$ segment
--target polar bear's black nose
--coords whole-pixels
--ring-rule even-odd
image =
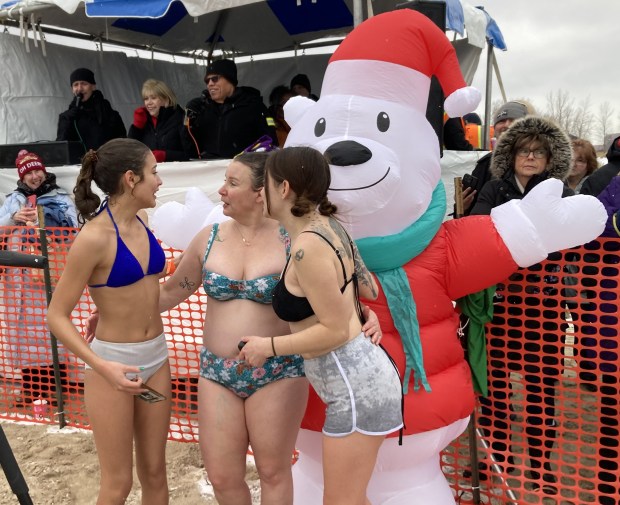
[[[368,161],[372,156],[372,152],[365,146],[355,141],[347,140],[349,141],[340,141],[330,146],[324,153],[330,164],[338,166],[344,166],[359,165]]]

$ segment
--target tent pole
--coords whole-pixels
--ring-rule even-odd
[[[363,19],[363,15],[362,0],[353,0],[353,26],[355,27],[362,23]]]
[[[38,4],[27,6],[20,2],[10,7],[6,7],[0,10],[0,20],[8,19],[13,20],[18,20],[21,14],[25,16],[33,13],[37,13],[50,8],[57,7],[53,4]]]
[[[492,81],[492,71],[494,58],[493,45],[487,41],[487,58],[486,73],[485,96],[485,117],[483,131],[483,147],[485,150],[489,150],[489,139],[491,115]]]

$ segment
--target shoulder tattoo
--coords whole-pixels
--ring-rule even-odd
[[[295,253],[294,257],[296,261],[300,261],[303,259],[304,255],[304,250],[302,249],[298,249]]]
[[[348,246],[350,239],[343,227],[332,218],[330,218],[329,221],[330,227],[331,229],[339,239],[342,245],[338,248],[345,258],[351,259],[352,255],[352,252]]]
[[[378,296],[378,292],[375,288],[371,274],[361,259],[359,252],[355,244],[354,243],[355,253],[355,273],[357,277],[360,284],[364,286],[369,287],[374,297]]]

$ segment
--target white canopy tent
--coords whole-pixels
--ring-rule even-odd
[[[0,0],[0,19],[8,23],[24,25],[30,23],[32,27],[55,33],[67,32],[70,36],[109,41],[130,47],[151,48],[174,54],[197,54],[210,53],[215,49],[241,54],[257,54],[299,48],[303,44],[325,37],[342,37],[364,18],[407,4],[406,0],[126,0]],[[462,34],[466,25],[470,43],[483,48],[488,37],[495,46],[503,49],[503,42],[494,22],[485,12],[459,0],[447,0],[447,27]]]
[[[71,98],[68,76],[73,69],[86,66],[95,72],[98,87],[121,114],[126,124],[130,124],[133,109],[141,103],[140,88],[145,78],[154,77],[166,82],[176,91],[181,105],[200,93],[206,56],[217,48],[230,56],[249,55],[286,49],[298,49],[297,56],[286,60],[253,60],[239,65],[239,83],[259,88],[265,99],[276,84],[288,84],[293,75],[300,72],[308,75],[315,91],[318,95],[328,57],[303,54],[304,44],[319,37],[345,35],[353,26],[354,20],[393,9],[405,0],[194,0],[95,0],[84,3],[80,0],[0,0],[0,23],[21,28],[21,37],[0,32],[0,57],[7,71],[0,73],[0,145],[56,139],[57,114],[65,110]],[[488,43],[505,49],[501,34],[487,13],[460,0],[447,0],[447,27],[463,35],[466,26],[467,38],[455,42],[466,81],[471,84],[482,48]],[[152,59],[129,58],[125,53],[83,51],[77,48],[43,43],[41,33],[65,33],[72,38],[113,42],[134,48],[141,47],[177,55],[189,55],[195,58],[196,65],[177,65]]]
[[[77,67],[90,67],[95,73],[98,87],[121,114],[126,125],[130,124],[134,108],[141,104],[140,89],[145,78],[155,77],[167,82],[176,92],[182,105],[201,92],[205,63],[199,55],[210,50],[209,39],[214,30],[220,33],[218,47],[237,55],[267,50],[303,48],[302,44],[319,36],[345,34],[353,27],[354,7],[363,10],[363,17],[393,8],[405,0],[359,0],[186,0],[182,2],[134,0],[99,0],[85,4],[77,0],[27,0],[4,2],[0,1],[0,23],[23,25],[23,37],[0,31],[0,58],[6,70],[0,74],[0,144],[55,140],[58,114],[65,110],[71,98],[69,73]],[[465,80],[471,83],[482,50],[488,42],[505,49],[501,35],[487,13],[460,0],[447,0],[447,26],[462,35],[466,26],[467,38],[455,42]],[[239,83],[260,88],[265,98],[275,85],[288,82],[299,71],[308,75],[315,91],[319,92],[329,55],[309,55],[300,50],[294,58],[257,60],[239,63]],[[108,40],[134,47],[148,47],[174,54],[193,54],[197,56],[197,64],[183,65],[152,59],[131,58],[122,52],[94,51],[47,43],[44,52],[40,42],[34,47],[33,29],[68,33],[81,38]],[[225,162],[215,163],[196,162],[187,164],[164,164],[161,171],[168,176],[160,201],[181,200],[188,186],[202,180],[206,186],[201,188],[214,200]],[[309,17],[308,12],[294,9],[318,5],[332,7],[337,3],[347,8],[348,16],[346,26],[290,33],[290,21],[283,22],[273,13],[282,6],[289,8],[289,16]],[[143,6],[157,4],[168,17],[180,3],[184,13],[180,21],[160,36],[120,26],[119,19],[158,23],[159,18],[144,18]],[[448,153],[442,162],[446,183],[452,176],[468,171],[483,153]],[[113,7],[132,7],[139,18],[111,16],[91,19],[88,15],[91,4],[108,4]],[[77,166],[54,168],[66,188],[72,188]],[[14,189],[16,174],[11,170],[0,170],[2,182],[0,193],[5,194]],[[275,19],[281,24],[280,28],[274,27]],[[301,24],[307,28],[319,25]]]

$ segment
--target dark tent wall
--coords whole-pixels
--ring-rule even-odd
[[[75,68],[87,67],[94,71],[98,88],[120,113],[127,127],[131,124],[134,109],[141,104],[141,85],[148,78],[155,78],[166,82],[176,93],[180,104],[184,106],[191,98],[199,95],[204,88],[203,78],[205,69],[204,65],[182,64],[127,56],[121,52],[95,51],[47,43],[45,55],[30,42],[30,53],[17,36],[0,32],[0,58],[4,70],[0,74],[0,144],[7,144],[49,140],[55,140],[58,115],[67,108],[72,96],[68,77]],[[303,55],[291,58],[268,60],[256,60],[238,64],[239,84],[253,86],[261,90],[266,105],[271,88],[279,84],[289,84],[291,77],[298,73],[306,73],[310,78],[314,93],[319,93],[325,68],[329,55]]]

